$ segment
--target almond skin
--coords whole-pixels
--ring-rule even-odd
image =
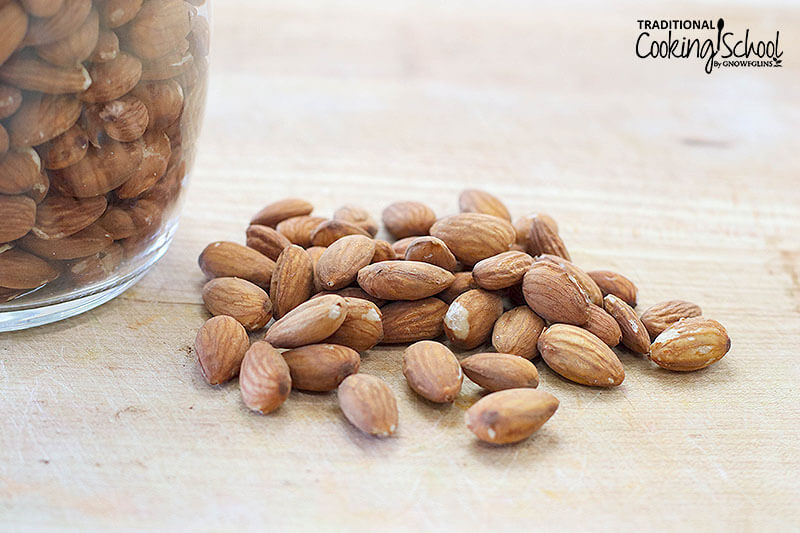
[[[501,315],[494,325],[492,336],[492,345],[498,352],[512,354],[529,360],[534,358],[538,355],[537,346],[538,339],[545,327],[545,322],[527,306],[519,306]]]
[[[649,308],[642,314],[640,318],[648,332],[651,339],[655,339],[658,335],[678,321],[684,318],[692,318],[702,316],[702,311],[700,307],[694,303],[682,300],[668,300],[654,305]]]
[[[311,243],[315,246],[323,246],[328,247],[338,240],[349,235],[360,235],[370,238],[369,233],[364,230],[359,226],[342,220],[326,220],[318,225],[311,233]]]
[[[269,297],[265,291],[253,283],[242,279],[231,277],[220,277],[211,280],[204,285],[202,293],[203,300],[208,311],[213,315],[228,315],[236,319],[249,331],[255,331],[264,327],[272,317],[272,306]]]
[[[522,287],[525,300],[534,312],[548,322],[558,322],[577,325],[583,325],[587,323],[590,317],[590,302],[587,296],[574,279],[561,267],[549,262],[535,262],[524,276]]]
[[[410,236],[398,240],[391,244],[392,248],[395,253],[396,259],[401,259],[405,257],[405,254],[409,245],[421,236]]]
[[[461,366],[465,374],[475,383],[485,389],[492,392],[509,389],[520,388],[536,388],[539,383],[539,376],[536,367],[526,359],[512,354],[489,352],[475,354],[466,358],[461,361]]]
[[[19,110],[9,121],[8,128],[11,144],[20,147],[36,146],[54,139],[68,131],[77,123],[82,108],[81,102],[71,95],[55,95],[37,94],[33,96],[27,96]]]
[[[537,389],[523,388],[521,389],[510,389],[489,394],[470,407],[465,414],[466,425],[480,440],[494,444],[507,444],[521,441],[527,438],[540,428],[556,412],[560,402],[549,393]]]
[[[280,221],[274,228],[294,244],[307,248],[312,247],[311,235],[318,226],[326,220],[324,217],[309,216],[306,215],[302,216],[294,216]]]
[[[60,239],[76,233],[87,227],[99,219],[106,210],[107,204],[106,198],[101,196],[92,198],[78,199],[51,194],[37,206],[35,226],[32,231],[38,237],[44,239]]]
[[[202,375],[210,385],[215,385],[223,383],[231,379],[239,373],[240,367],[245,354],[250,346],[249,338],[245,329],[236,319],[225,315],[219,315],[211,318],[205,322],[198,332],[195,341],[195,347]]]
[[[207,278],[230,277],[242,278],[263,288],[269,288],[271,279],[275,268],[275,262],[262,254],[252,249],[236,243],[224,241],[218,241],[208,245],[199,256],[198,263],[200,268]]]
[[[322,297],[309,300],[290,311],[271,326],[267,332],[265,340],[274,346],[281,348],[294,348],[306,345],[319,343],[336,332],[347,317],[347,304],[343,297],[336,295],[327,295]]]
[[[20,107],[23,100],[21,91],[15,87],[7,85],[0,84],[0,119],[5,119],[15,114]],[[0,63],[4,60],[2,57],[2,51],[0,51]]]
[[[284,249],[278,258],[270,285],[270,293],[273,306],[273,313],[276,319],[280,319],[289,312],[309,299],[314,289],[313,274],[313,263],[307,252],[302,248],[296,245],[290,245]]]
[[[387,437],[393,434],[396,430],[398,422],[398,413],[396,399],[387,384],[375,376],[364,374],[352,374],[346,378],[338,388],[338,396],[339,404],[347,420],[358,429],[367,434],[380,437]]]
[[[380,344],[391,344],[415,342],[420,340],[435,339],[443,334],[443,319],[448,309],[448,304],[437,298],[427,298],[422,300],[412,301],[400,301],[388,304],[381,308],[384,336]]]
[[[37,147],[41,157],[43,166],[49,170],[57,170],[65,168],[74,164],[81,160],[86,155],[89,145],[89,141],[88,137],[81,127],[74,125],[66,131],[44,144]]]
[[[554,233],[558,234],[559,230],[556,221],[548,215],[543,213],[535,213],[516,218],[513,223],[516,235],[516,244],[521,246],[525,250],[527,250],[531,224],[534,218],[539,218],[546,224],[547,224]]]
[[[627,278],[615,272],[603,270],[596,270],[587,273],[595,282],[601,290],[604,296],[611,294],[616,296],[632,307],[636,307],[638,290],[634,283]]]
[[[360,269],[370,264],[375,252],[375,241],[368,237],[361,235],[349,235],[339,239],[327,247],[320,257],[316,265],[315,272],[319,285],[328,290],[337,290],[352,284],[356,279]]]
[[[385,261],[366,266],[359,270],[357,277],[358,283],[366,292],[378,298],[389,300],[419,300],[435,295],[450,286],[454,279],[453,273],[431,264],[415,261]]]
[[[347,308],[347,316],[342,324],[333,335],[325,339],[326,343],[346,346],[360,352],[364,352],[378,344],[384,337],[381,309],[371,301],[358,298],[345,297]]]
[[[461,213],[480,213],[490,215],[511,221],[510,213],[503,203],[496,197],[489,193],[481,190],[473,189],[466,189],[459,194],[459,208]]]
[[[9,58],[6,62],[0,65],[0,80],[23,90],[40,92],[52,95],[60,95],[76,93],[80,93],[88,89],[94,83],[88,71],[82,65],[76,64],[64,67],[53,65],[32,55],[18,53]]]
[[[456,257],[466,265],[473,265],[483,259],[509,250],[510,246],[515,243],[515,232],[513,226],[508,221],[493,216],[480,213],[463,213],[458,215],[454,215],[438,220],[430,229],[430,234],[442,240]]]
[[[37,182],[41,173],[41,161],[37,153],[31,149],[22,149],[20,150],[11,150],[0,158],[0,194],[14,195],[28,192]]]
[[[304,200],[295,198],[286,198],[267,205],[254,215],[250,222],[251,225],[261,225],[274,227],[279,223],[290,218],[295,217],[309,215],[313,210],[313,205]]]
[[[604,308],[617,322],[622,334],[622,343],[629,349],[634,352],[644,354],[648,353],[650,348],[650,337],[644,325],[631,307],[613,294],[610,294],[604,297]]]
[[[36,219],[36,212],[37,206],[33,199],[26,196],[12,196],[0,195],[0,217],[4,221],[0,227],[0,243],[8,242],[22,237],[34,227]]]
[[[389,261],[398,259],[392,244],[386,241],[377,239],[379,240],[375,240],[375,252],[371,261],[371,263],[375,263],[385,261]]]
[[[287,238],[272,227],[261,225],[250,225],[246,231],[246,246],[255,250],[266,256],[275,262],[284,249],[292,244]]]
[[[533,258],[526,253],[517,251],[508,251],[485,259],[475,264],[472,273],[476,283],[480,287],[487,290],[497,290],[507,288],[521,282],[526,272],[534,262]]]
[[[86,257],[97,253],[110,246],[113,242],[111,236],[101,227],[95,223],[77,233],[61,239],[41,239],[33,233],[30,233],[17,242],[19,247],[25,250],[45,259],[68,260]]]
[[[394,203],[385,208],[382,214],[382,221],[388,232],[396,238],[400,239],[412,236],[423,236],[428,234],[430,228],[436,220],[436,216],[434,211],[423,203],[410,201]]]
[[[335,390],[345,378],[358,372],[360,365],[360,355],[354,350],[345,346],[325,343],[309,345],[286,351],[283,356],[290,370],[292,386],[296,389],[317,392],[325,392]]]
[[[582,327],[595,335],[610,347],[618,346],[622,339],[622,332],[615,318],[610,315],[605,309],[593,304],[590,307],[590,320]]]
[[[88,70],[91,84],[84,92],[79,95],[79,99],[85,102],[94,103],[108,102],[119,98],[131,91],[139,82],[142,76],[142,62],[134,56],[121,51],[113,60],[103,63],[91,64]]]
[[[266,342],[260,341],[253,344],[247,351],[242,361],[239,382],[242,398],[246,406],[252,410],[265,414],[272,412],[282,405],[288,397],[292,386],[292,381],[289,368],[281,353]]]
[[[618,386],[623,382],[625,374],[622,365],[614,352],[595,335],[584,329],[566,324],[554,324],[545,330],[538,340],[538,349],[543,359],[551,369],[565,378],[584,385],[602,387]]]
[[[437,403],[450,403],[454,401],[460,391],[463,379],[463,374],[458,361],[453,353],[444,345],[437,342],[425,340],[410,345],[404,352],[402,369],[409,386],[418,394],[429,401]]]
[[[475,289],[466,292],[457,297],[450,305],[444,317],[444,331],[453,346],[457,348],[467,350],[475,348],[489,340],[494,324],[503,312],[502,298],[498,295],[481,289]]]
[[[377,233],[379,228],[377,223],[371,215],[365,209],[352,205],[345,205],[336,210],[333,215],[333,219],[348,222],[360,227],[373,238]]]
[[[603,303],[603,293],[592,278],[582,269],[573,263],[561,257],[549,254],[543,254],[536,257],[534,261],[549,261],[562,267],[568,274],[574,278],[578,285],[586,294],[591,302],[596,305],[602,307]]]
[[[472,272],[458,272],[454,274],[454,281],[449,287],[436,296],[449,304],[457,297],[461,294],[470,290],[479,288],[474,279]]]
[[[444,242],[435,237],[427,236],[415,238],[408,246],[405,252],[405,260],[423,262],[435,265],[451,272],[454,272],[458,266],[457,260],[447,247]]]
[[[3,244],[0,248],[0,287],[8,289],[33,289],[55,280],[59,275],[59,271],[54,268],[46,261],[36,256],[15,248],[3,249]]]
[[[537,217],[531,220],[530,230],[528,242],[528,252],[532,255],[549,254],[564,258],[569,261],[571,258],[562,239],[557,232],[554,232],[552,227],[541,218]]]
[[[681,319],[657,336],[650,349],[650,359],[661,367],[671,370],[685,372],[703,369],[721,359],[730,350],[731,342],[726,330],[719,322],[701,317]]]

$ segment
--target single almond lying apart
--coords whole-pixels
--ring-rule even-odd
[[[463,378],[461,367],[454,354],[444,345],[440,343],[426,340],[412,344],[404,351],[402,369],[409,385],[416,393],[430,401],[438,403],[449,403],[454,401],[460,390]]]
[[[665,330],[655,339],[650,350],[650,357],[653,362],[666,369],[677,371],[693,371],[702,369],[714,363],[724,357],[730,349],[731,342],[726,330],[719,322],[701,317],[682,319]]]
[[[253,344],[247,351],[242,362],[239,382],[243,401],[250,409],[265,414],[275,411],[288,398],[292,383],[289,368],[282,355],[267,342],[260,341]]]
[[[228,381],[239,373],[241,363],[250,344],[246,330],[238,321],[229,316],[222,315],[213,317],[205,322],[198,332],[195,341],[195,350],[197,354],[201,372],[203,376],[209,384],[216,385]]]
[[[489,394],[470,407],[465,414],[466,425],[480,440],[494,444],[505,444],[518,442],[527,438],[541,427],[557,410],[559,402],[553,395],[537,389],[524,388],[520,389],[510,389]]]
[[[362,432],[379,437],[387,437],[393,434],[396,430],[398,422],[398,413],[396,400],[391,390],[385,382],[374,376],[366,374],[352,374],[343,381],[338,389],[338,396],[339,404],[347,420]]]

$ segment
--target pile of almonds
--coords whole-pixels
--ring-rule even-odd
[[[386,383],[376,376],[359,374],[360,354],[379,344],[410,344],[403,354],[402,371],[410,387],[423,398],[436,403],[452,403],[460,393],[464,374],[489,393],[466,411],[466,425],[480,439],[497,445],[526,439],[552,416],[560,403],[553,395],[537,389],[540,375],[531,360],[540,355],[549,368],[568,380],[587,386],[612,387],[622,384],[626,372],[613,348],[620,345],[671,371],[699,371],[722,358],[730,348],[729,337],[720,323],[703,317],[699,306],[683,300],[664,301],[637,315],[637,288],[630,279],[611,271],[585,271],[573,263],[553,218],[541,213],[518,218],[512,225],[509,212],[495,196],[479,190],[464,190],[459,197],[460,214],[437,219],[432,209],[419,202],[395,202],[383,211],[383,224],[396,242],[375,239],[379,226],[366,210],[353,206],[342,207],[329,219],[312,215],[313,205],[299,199],[285,199],[267,206],[254,216],[246,232],[246,245],[218,241],[207,246],[198,259],[200,268],[210,280],[203,288],[204,305],[213,316],[201,327],[195,342],[202,374],[210,384],[220,384],[238,375],[243,401],[250,409],[268,414],[288,399],[291,388],[309,391],[336,391],[344,417],[361,430],[376,436],[391,436],[398,424],[397,401]],[[452,350],[474,350],[491,343],[494,349],[458,359]],[[263,339],[250,345],[248,334],[266,327],[274,317]],[[445,335],[449,345],[434,340]]]
[[[126,259],[131,268],[158,238],[178,199],[186,172],[191,163],[205,99],[209,25],[198,9],[205,0],[0,0],[0,304],[47,285],[65,293],[78,286],[103,281],[115,274]]]

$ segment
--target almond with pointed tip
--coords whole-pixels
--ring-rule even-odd
[[[360,207],[352,205],[345,205],[336,210],[333,215],[333,219],[345,221],[360,227],[372,237],[376,236],[378,229],[378,224],[366,210]]]
[[[576,326],[565,324],[553,324],[543,332],[538,341],[538,349],[543,359],[551,369],[566,379],[588,386],[605,387],[619,386],[623,381],[625,376],[623,367],[616,354],[601,340],[589,331]]]
[[[419,261],[435,265],[451,272],[454,272],[458,266],[458,261],[443,241],[435,237],[429,236],[425,236],[414,239],[405,250],[405,261]]]
[[[461,192],[459,198],[459,208],[461,213],[482,213],[498,217],[506,220],[511,221],[510,213],[503,203],[495,196],[485,191],[474,189],[466,189]]]
[[[267,205],[254,215],[249,224],[256,224],[274,227],[281,222],[290,218],[308,215],[313,211],[313,206],[308,202],[304,200],[295,198],[286,198]],[[295,241],[295,244],[304,245]]]
[[[462,262],[467,265],[472,265],[488,257],[507,251],[515,241],[515,234],[513,226],[506,220],[490,215],[479,213],[464,213],[442,218],[430,227],[430,234],[444,241],[451,252]]]
[[[543,254],[549,254],[564,258],[569,261],[571,258],[564,243],[559,234],[553,231],[552,227],[541,218],[537,217],[531,220],[528,242],[528,251],[531,255],[535,256]]]
[[[252,410],[265,414],[272,412],[285,402],[289,395],[292,385],[292,381],[289,368],[281,353],[266,342],[260,341],[254,343],[246,352],[242,361],[240,372],[239,381],[242,399],[246,406]]]
[[[523,277],[535,260],[525,252],[513,251],[508,251],[479,261],[473,268],[472,274],[477,286],[487,290],[497,290],[510,287],[521,282]]]
[[[387,207],[382,211],[382,221],[388,232],[396,238],[400,239],[411,236],[420,236],[427,235],[430,228],[436,220],[435,212],[431,208],[420,202],[411,201],[395,202]]]
[[[525,301],[537,315],[550,322],[559,322],[577,325],[584,325],[589,321],[591,301],[575,280],[562,268],[554,263],[546,262],[535,262],[524,276],[522,287]]]
[[[263,288],[269,288],[271,279],[275,268],[275,263],[267,257],[252,249],[233,242],[223,241],[218,241],[207,245],[198,258],[198,265],[208,279],[223,277],[234,277],[246,280]]]
[[[273,261],[277,260],[283,250],[292,244],[287,238],[272,227],[260,225],[250,225],[246,231],[246,245],[268,257]]]
[[[128,93],[135,87],[142,77],[142,63],[135,57],[121,51],[117,57],[110,61],[102,63],[92,64],[89,69],[89,74],[91,78],[91,86],[79,95],[79,99],[85,102],[94,103],[106,102],[117,99]]]
[[[462,369],[454,354],[444,345],[438,342],[425,340],[410,345],[404,352],[403,356],[402,371],[410,387],[418,394],[429,401],[437,403],[450,403],[454,401],[460,391],[463,379]]]
[[[662,332],[683,318],[692,318],[702,316],[702,311],[700,307],[694,303],[683,300],[668,300],[656,304],[647,309],[640,317],[641,321],[649,333],[651,339],[655,339]]]
[[[603,293],[591,277],[582,269],[573,263],[561,257],[550,254],[541,254],[535,258],[535,261],[548,261],[560,266],[576,281],[578,285],[586,294],[591,302],[596,305],[602,307],[603,303]]]
[[[349,235],[339,239],[328,246],[319,259],[316,265],[315,272],[319,285],[327,290],[337,290],[354,283],[360,270],[371,262],[375,252],[375,242],[369,237],[362,235]]]
[[[622,332],[619,325],[614,317],[613,317],[602,307],[592,304],[590,307],[590,317],[588,322],[582,327],[595,335],[610,347],[617,346],[622,340]]]
[[[543,213],[532,213],[534,214],[521,216],[517,218],[512,222],[515,229],[516,237],[516,244],[521,246],[527,252],[529,234],[533,218],[538,218],[548,225],[553,232],[557,234],[559,233],[558,225],[552,217]]]
[[[345,346],[360,352],[365,352],[379,343],[384,336],[381,310],[375,303],[360,298],[344,297],[347,305],[347,315],[341,326],[323,342]]]
[[[461,361],[461,366],[467,377],[481,387],[491,392],[502,390],[518,388],[537,388],[539,383],[539,376],[536,367],[528,360],[513,354],[490,352],[475,354],[466,358]]]
[[[79,93],[88,89],[92,84],[93,80],[86,68],[78,64],[63,67],[51,64],[35,56],[24,53],[17,53],[0,66],[0,80],[27,91],[36,91],[53,95]]]
[[[681,319],[657,336],[650,349],[650,359],[661,367],[671,370],[684,372],[700,370],[718,361],[727,354],[731,346],[731,342],[726,330],[719,322],[701,317],[694,317]]]
[[[310,257],[306,251],[297,245],[288,245],[278,257],[272,277],[269,291],[273,302],[273,313],[276,319],[280,319],[293,309],[308,300],[313,292],[313,265]]]
[[[0,246],[0,287],[11,289],[34,289],[55,280],[59,275],[58,271],[46,261],[34,255],[12,247],[6,247]]]
[[[559,405],[559,401],[549,393],[537,389],[523,388],[504,390],[487,395],[470,407],[465,414],[466,425],[480,440],[494,444],[507,444],[522,441],[530,436],[552,417]]]
[[[497,352],[512,354],[529,360],[534,358],[538,355],[537,348],[538,339],[545,326],[545,322],[528,307],[524,305],[503,313],[494,325],[492,335],[492,344]]]
[[[367,434],[380,437],[388,437],[396,431],[398,422],[398,413],[396,400],[391,390],[385,382],[375,376],[360,373],[348,376],[338,388],[338,401],[346,419],[355,427]]]
[[[282,354],[289,368],[292,381],[292,387],[299,390],[318,392],[325,392],[335,390],[345,378],[358,372],[360,365],[360,355],[354,350],[345,346],[327,343],[309,345],[289,350]]]
[[[385,261],[366,266],[359,270],[357,278],[359,285],[368,293],[376,297],[388,300],[419,300],[435,295],[448,287],[454,280],[453,273],[431,264],[415,261]]]
[[[240,323],[230,316],[221,315],[210,318],[205,322],[196,335],[195,346],[201,372],[203,376],[209,384],[214,385],[223,383],[231,379],[239,373],[240,367],[245,354],[250,346],[249,338],[245,329]]]
[[[427,298],[422,300],[410,301],[400,301],[387,304],[381,308],[384,335],[381,344],[393,344],[414,342],[424,340],[435,339],[443,334],[443,319],[448,309],[448,304],[437,298]]]
[[[630,280],[624,276],[613,271],[601,270],[586,272],[595,282],[601,290],[604,296],[611,294],[616,296],[632,307],[636,307],[638,290],[635,284]]]
[[[478,347],[490,339],[494,324],[503,312],[502,298],[497,294],[480,289],[475,289],[466,292],[457,297],[450,305],[443,320],[445,333],[454,347],[467,350]]]
[[[634,352],[644,354],[648,353],[650,348],[650,337],[644,325],[631,307],[619,298],[612,294],[607,294],[604,299],[604,308],[616,321],[621,331],[622,337],[621,342],[629,349]]]
[[[236,319],[249,331],[256,331],[264,327],[272,317],[272,304],[266,292],[256,285],[248,281],[233,277],[218,277],[207,282],[202,291],[202,297],[207,310],[213,315],[228,315]]]
[[[347,304],[343,297],[336,295],[327,295],[322,297],[309,300],[290,311],[276,322],[268,329],[265,340],[274,346],[282,348],[294,348],[305,345],[319,343],[333,334],[342,325],[347,315]]]

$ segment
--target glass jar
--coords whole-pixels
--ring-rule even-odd
[[[116,296],[137,281],[165,252],[173,236],[203,114],[206,94],[209,42],[208,7],[203,0],[0,0],[0,283],[0,332],[52,322],[88,310]]]

